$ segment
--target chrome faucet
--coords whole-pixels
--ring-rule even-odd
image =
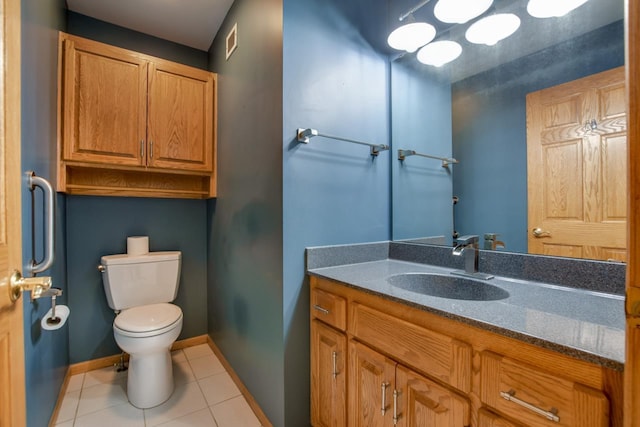
[[[478,246],[479,244],[479,236],[475,235],[466,235],[456,239],[456,245],[453,249],[452,254],[455,256],[464,256],[464,271],[455,271],[451,273],[453,274],[485,279],[490,279],[494,276],[478,272],[479,256]]]
[[[479,236],[475,235],[460,236],[456,241],[456,245],[453,250],[452,254],[455,256],[464,256],[464,273],[471,274],[478,272],[478,257],[479,259],[478,248]]]

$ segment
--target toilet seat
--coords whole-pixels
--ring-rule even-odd
[[[129,337],[149,337],[162,334],[176,327],[181,322],[183,315],[181,310],[178,306],[168,303],[160,303],[134,307],[124,310],[115,318],[113,326],[116,332]]]

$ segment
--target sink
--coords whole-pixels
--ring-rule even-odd
[[[462,300],[487,301],[501,300],[509,297],[509,293],[498,287],[479,280],[442,274],[424,273],[407,273],[392,276],[387,279],[388,283],[396,287],[406,290],[426,295],[444,298]]]

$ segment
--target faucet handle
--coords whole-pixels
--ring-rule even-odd
[[[477,245],[479,241],[479,236],[477,235],[466,235],[457,238],[456,241],[459,245],[468,245],[473,244]]]

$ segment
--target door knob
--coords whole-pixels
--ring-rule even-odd
[[[533,235],[537,238],[546,237],[551,237],[551,233],[542,229],[538,227],[532,230]]]
[[[39,297],[42,293],[50,288],[52,284],[51,277],[46,276],[26,278],[22,277],[21,273],[17,270],[13,272],[10,278],[10,297],[12,302],[18,301],[23,291],[31,291],[31,299],[33,300]]]

